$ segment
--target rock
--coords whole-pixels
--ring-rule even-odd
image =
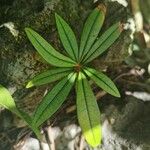
[[[56,149],[62,150],[67,149],[65,150],[69,149],[67,150],[73,150],[75,145],[76,145],[76,143],[79,139],[79,134],[81,131],[80,127],[78,127],[78,126],[74,124],[71,124],[67,126],[62,130],[62,132],[61,136],[58,137],[55,142],[56,142]]]
[[[143,101],[150,101],[150,94],[145,92],[136,91],[132,92],[130,91],[126,91],[126,95],[131,95],[137,98],[138,99],[139,99]]]
[[[150,113],[148,109],[149,105],[133,97],[128,96],[125,100],[126,104],[123,104],[121,107],[112,105],[108,106],[106,110],[104,111],[103,115],[104,119],[103,124],[103,143],[100,149],[101,150],[107,149],[108,150],[123,150],[125,149],[132,150],[136,149],[147,150],[149,149],[150,142],[149,141],[150,137],[148,134],[150,131],[150,120],[148,117]]]
[[[75,137],[81,130],[77,125],[73,124],[71,125],[70,125],[65,128],[64,127],[63,133],[64,131],[64,135],[66,139],[74,139]]]
[[[23,145],[24,146],[19,147],[15,146],[17,147],[14,149],[19,150],[40,150],[41,148],[40,149],[40,144],[38,140],[34,138],[29,138],[27,139],[26,139]],[[43,149],[44,150],[50,150],[48,144],[44,143],[41,143],[41,145]]]

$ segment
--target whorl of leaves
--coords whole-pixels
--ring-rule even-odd
[[[86,140],[90,145],[94,147],[100,144],[101,142],[102,135],[100,119],[100,113],[99,108],[97,104],[96,99],[92,90],[89,83],[89,79],[93,80],[95,84],[96,84],[102,89],[113,96],[120,97],[120,94],[117,88],[111,79],[101,72],[94,69],[86,66],[87,62],[88,63],[106,51],[118,38],[122,31],[122,27],[120,22],[115,23],[108,29],[99,37],[98,36],[103,24],[105,17],[106,9],[104,5],[98,5],[89,15],[84,25],[83,30],[81,36],[80,43],[78,44],[74,33],[71,28],[68,24],[62,17],[55,13],[56,24],[59,35],[63,46],[67,56],[60,53],[42,37],[36,32],[30,28],[24,28],[27,36],[34,47],[43,58],[50,64],[57,68],[50,70],[46,71],[36,76],[30,81],[28,83],[26,87],[28,88],[41,85],[50,83],[55,81],[60,80],[45,96],[39,105],[36,109],[33,116],[31,117],[25,113],[17,109],[15,104],[10,94],[4,87],[0,86],[0,104],[24,119],[37,135],[39,137],[39,132],[37,128],[56,112],[64,102],[72,88],[75,83],[75,85],[77,100],[76,100],[78,120],[82,130],[84,136]]]

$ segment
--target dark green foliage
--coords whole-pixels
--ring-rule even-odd
[[[104,5],[100,5],[94,9],[89,16],[86,21],[81,35],[80,45],[78,45],[75,35],[69,25],[57,14],[55,14],[56,23],[58,31],[61,41],[68,56],[64,56],[57,51],[46,41],[36,32],[29,28],[25,29],[27,35],[29,39],[35,48],[44,59],[49,63],[57,68],[45,72],[40,74],[35,77],[28,83],[26,87],[29,88],[33,86],[37,86],[53,82],[60,79],[62,80],[56,84],[51,91],[48,92],[39,105],[36,109],[32,119],[26,114],[17,110],[13,101],[12,102],[12,97],[8,96],[8,102],[1,101],[2,104],[6,104],[3,106],[15,113],[21,117],[26,121],[36,134],[37,128],[57,111],[63,103],[68,95],[74,84],[76,85],[77,105],[77,110],[78,120],[82,130],[85,138],[90,145],[94,147],[101,143],[102,134],[100,120],[100,112],[95,97],[89,84],[88,77],[92,79],[98,86],[113,96],[120,97],[120,94],[117,88],[110,78],[109,78],[101,72],[91,68],[84,66],[88,63],[97,57],[108,49],[114,42],[119,36],[122,30],[121,25],[119,22],[113,25],[105,32],[99,37],[97,37],[100,31],[104,21],[105,17],[106,9]],[[2,95],[4,99],[4,94],[9,95],[7,92]],[[29,118],[29,120],[26,119]]]
[[[97,71],[94,69],[85,67],[85,63],[86,64],[107,50],[119,36],[122,30],[120,22],[113,25],[104,33],[99,37],[97,37],[103,24],[105,16],[106,9],[104,5],[100,5],[91,12],[85,23],[81,37],[79,48],[77,42],[75,35],[72,30],[66,22],[57,14],[55,14],[56,22],[57,27],[60,38],[68,57],[64,56],[58,52],[51,46],[37,33],[31,29],[27,28],[26,32],[30,41],[40,54],[52,65],[59,67],[68,67],[72,68],[72,77],[70,77],[70,70],[65,71],[65,75],[64,72],[65,68],[62,68],[62,71],[57,69],[59,71],[55,78],[52,70],[37,76],[32,80],[28,83],[27,87],[33,86],[40,85],[57,80],[65,76],[43,99],[37,108],[35,112],[33,123],[34,125],[39,126],[46,120],[50,117],[57,111],[64,101],[69,93],[76,79],[77,110],[78,117],[79,123],[82,129],[84,135],[88,143],[94,147],[101,143],[101,138],[100,114],[96,100],[96,99],[89,84],[86,76],[88,76],[101,88],[113,96],[120,97],[119,91],[113,82],[105,75],[101,72]],[[81,120],[84,116],[84,121]]]

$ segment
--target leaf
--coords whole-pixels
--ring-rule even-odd
[[[119,22],[113,25],[108,29],[107,30],[107,31],[103,33],[101,37],[98,38],[98,39],[89,51],[82,62],[85,63],[87,63],[91,61],[95,58],[97,57],[105,51],[117,40],[120,35],[122,31],[122,28],[120,23]]]
[[[30,128],[31,130],[32,128],[32,130],[36,135],[39,140],[41,139],[41,135],[39,130],[36,126],[32,125],[32,120],[34,119],[30,117],[32,116],[30,116],[25,112],[21,110],[18,110],[21,116],[20,116],[27,124]]]
[[[37,86],[53,82],[58,80],[62,78],[72,72],[72,68],[54,68],[56,69],[52,69],[44,72],[36,76],[30,81],[28,83],[26,87],[27,88],[34,87],[32,86]]]
[[[65,49],[68,54],[73,60],[77,60],[78,54],[78,46],[75,35],[71,28],[70,27],[63,18],[62,18],[57,14],[55,12],[56,23],[59,35],[62,43]]]
[[[1,105],[12,112],[19,116],[20,116],[20,114],[12,97],[7,89],[1,85],[0,86],[0,105]]]
[[[85,71],[85,73],[101,88],[105,91],[114,96],[119,97],[120,97],[120,94],[117,88],[111,79],[109,78],[101,72],[100,71],[96,71],[96,70],[91,68],[87,68],[83,70]]]
[[[15,103],[14,100],[10,94],[8,90],[1,85],[0,86],[0,105],[1,105],[10,111],[14,113],[18,116],[25,121],[26,121],[26,122],[30,128],[34,131],[38,138],[39,136],[40,138],[40,133],[38,129],[37,128],[32,126],[31,121],[32,123],[32,118],[26,113],[21,110],[20,110],[17,108]]]
[[[83,28],[83,29],[81,37],[79,53],[80,62],[81,60],[84,56],[90,49],[97,37],[103,24],[105,16],[106,9],[104,5],[99,5],[98,7],[94,9],[87,19]]]
[[[77,99],[77,112],[78,120],[82,130],[83,134],[85,138],[88,143],[89,144],[94,147],[98,146],[101,142],[101,138],[102,134],[100,122],[100,112],[97,104],[96,99],[88,82],[85,76],[80,72],[78,77],[76,89]]]
[[[29,28],[25,28],[25,31],[30,41],[35,48],[39,53],[46,61],[52,65],[59,67],[70,67],[74,66],[74,64],[75,62],[69,58],[63,55],[58,52],[43,38],[36,32]]]
[[[72,73],[70,74],[59,82],[43,99],[41,103],[40,103],[35,112],[34,117],[33,124],[37,126],[39,126],[50,117],[56,112],[65,100],[69,93],[74,83],[76,77],[76,73]]]

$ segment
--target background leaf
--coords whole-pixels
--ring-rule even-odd
[[[72,68],[54,68],[56,69],[52,69],[44,72],[36,76],[29,82],[28,83],[26,87],[27,88],[34,87],[32,86],[37,86],[53,82],[58,80],[65,76],[66,76],[70,73],[72,72]]]
[[[78,77],[76,89],[77,99],[77,112],[79,123],[83,132],[83,134],[85,138],[90,145],[94,147],[98,146],[101,142],[101,133],[100,116],[100,112],[97,104],[96,99],[88,82],[84,75],[81,73],[79,73],[79,77]]]
[[[37,126],[39,126],[50,117],[56,112],[65,100],[69,93],[74,83],[76,77],[76,73],[72,73],[70,74],[59,82],[43,99],[41,103],[40,103],[35,112],[34,117],[33,124]]]
[[[88,52],[83,61],[81,62],[86,63],[87,63],[91,61],[95,58],[97,57],[109,48],[116,40],[120,35],[122,31],[122,28],[120,23],[119,22],[113,25],[102,34],[102,37],[101,35],[92,47]]]
[[[26,33],[30,41],[35,48],[39,53],[46,61],[52,65],[59,67],[70,67],[74,66],[74,64],[75,62],[69,58],[63,55],[58,52],[43,38],[36,32],[29,28],[25,28]]]
[[[12,97],[7,89],[1,85],[0,86],[0,105],[1,105],[5,108],[14,113],[26,122],[28,125],[33,131],[37,136],[39,139],[40,137],[40,132],[36,127],[32,126],[32,118],[26,113],[22,111],[17,108],[13,98]]]
[[[97,37],[103,24],[105,16],[106,9],[104,5],[99,5],[98,7],[94,9],[87,19],[83,28],[83,29],[80,42],[79,56],[80,60],[81,62],[81,60],[84,56],[90,49]]]
[[[7,89],[1,85],[0,86],[0,105],[1,105],[5,108],[16,114],[16,115],[20,116],[20,114],[12,97]]]
[[[120,97],[120,94],[117,88],[111,79],[109,78],[101,72],[100,71],[96,71],[96,70],[91,68],[87,68],[83,70],[85,71],[85,73],[101,88],[105,91],[114,96],[119,97]]]
[[[63,45],[65,49],[68,54],[73,60],[77,60],[78,54],[78,46],[75,35],[74,34],[74,33],[70,27],[63,18],[62,18],[57,14],[55,14],[56,22],[57,27],[60,38]]]

